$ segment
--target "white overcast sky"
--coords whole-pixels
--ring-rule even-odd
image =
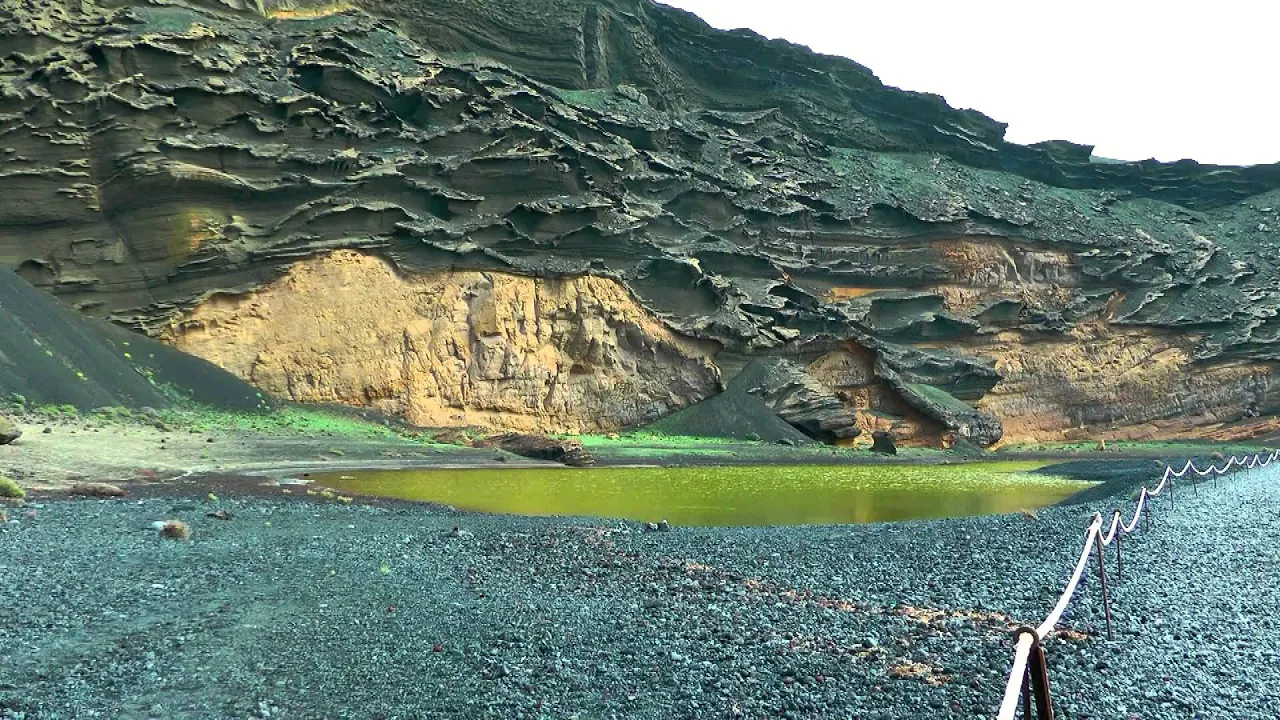
[[[824,53],[846,56],[869,68],[887,85],[943,95],[953,107],[972,108],[1009,125],[1007,139],[1021,144],[1060,138],[1096,146],[1095,155],[1126,160],[1191,158],[1206,163],[1247,164],[1280,162],[1280,0],[1069,0],[672,0],[660,1],[695,13],[717,28],[749,28],[767,37],[781,37]]]

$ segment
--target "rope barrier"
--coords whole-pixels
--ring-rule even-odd
[[[1042,643],[1054,630],[1073,597],[1092,556],[1097,556],[1108,635],[1111,639],[1111,616],[1103,549],[1115,543],[1117,551],[1117,580],[1121,573],[1120,538],[1134,532],[1140,519],[1150,519],[1150,499],[1168,493],[1172,507],[1174,500],[1174,482],[1193,472],[1200,478],[1213,473],[1215,479],[1238,466],[1246,469],[1265,468],[1280,458],[1280,450],[1246,456],[1231,456],[1220,468],[1212,463],[1205,469],[1197,468],[1191,459],[1179,471],[1167,464],[1156,489],[1141,488],[1132,518],[1126,523],[1120,510],[1113,511],[1109,527],[1105,533],[1102,529],[1104,522],[1102,513],[1094,513],[1087,528],[1079,557],[1071,576],[1053,609],[1040,625],[1034,628],[1027,626],[1018,627],[1012,666],[998,714],[998,720],[1014,720],[1020,700],[1024,700],[1024,717],[1030,717],[1031,701],[1029,694],[1034,696],[1036,712],[1040,720],[1052,720],[1054,714],[1049,691],[1047,670]]]

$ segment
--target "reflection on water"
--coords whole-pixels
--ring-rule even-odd
[[[1058,476],[1031,474],[1041,463],[1000,462],[937,466],[907,465],[855,466],[773,466],[649,468],[434,469],[362,471],[316,476],[317,484],[350,493],[443,503],[466,509],[499,513],[544,516],[595,516],[647,521],[667,520],[676,525],[778,525],[876,522],[1013,512],[1049,506],[1090,485]]]

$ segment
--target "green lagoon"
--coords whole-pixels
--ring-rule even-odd
[[[468,510],[534,516],[590,516],[656,522],[664,519],[677,526],[756,526],[882,522],[1029,511],[1055,504],[1092,485],[1087,482],[1036,472],[1044,462],[987,462],[944,465],[896,465],[653,467],[368,470],[314,475],[315,484],[353,495],[386,497],[445,504]]]

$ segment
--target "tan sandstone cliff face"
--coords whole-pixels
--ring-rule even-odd
[[[652,420],[718,392],[720,374],[710,359],[717,347],[677,335],[645,311],[624,287],[611,279],[587,276],[567,279],[533,278],[499,273],[437,271],[418,277],[401,276],[382,259],[346,250],[295,264],[284,278],[246,295],[214,295],[167,329],[166,338],[178,347],[217,364],[270,393],[302,402],[328,402],[375,408],[423,426],[470,426],[545,432],[581,432],[607,430]]]
[[[1001,419],[1005,431],[1001,444],[1091,441],[1145,441],[1191,439],[1240,440],[1280,432],[1280,420],[1272,416],[1241,418],[1241,413],[1257,399],[1274,392],[1280,381],[1267,364],[1243,362],[1198,365],[1194,359],[1195,337],[1150,329],[1116,327],[1099,320],[1079,326],[1060,336],[1009,331],[966,346],[966,351],[991,359],[1002,378],[975,407]],[[869,445],[871,431],[888,431],[899,445],[935,447],[948,444],[947,429],[912,409],[888,384],[873,377],[874,353],[850,343],[818,358],[807,368],[814,377],[833,389],[855,416],[863,434],[846,445]]]
[[[1239,362],[1199,365],[1193,360],[1194,337],[1144,328],[1122,328],[1099,321],[1079,326],[1062,335],[1048,336],[1014,332],[1002,333],[973,351],[994,360],[1002,379],[977,406],[1003,419],[1006,443],[1094,440],[1241,439],[1276,431],[1275,418],[1241,419],[1241,412],[1251,404],[1251,398],[1261,398],[1275,392],[1277,380],[1268,364]]]

